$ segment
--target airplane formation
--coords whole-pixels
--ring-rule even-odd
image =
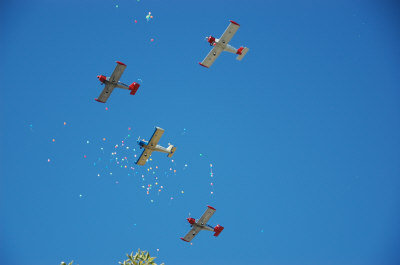
[[[209,68],[220,55],[224,51],[239,55],[235,58],[240,61],[242,60],[249,50],[247,47],[241,47],[237,49],[230,45],[229,43],[239,28],[239,24],[231,20],[227,28],[219,39],[212,36],[205,37],[212,48],[205,58],[199,64],[204,67]],[[94,100],[105,104],[115,88],[118,88],[130,90],[130,95],[135,95],[141,84],[134,82],[130,85],[125,84],[119,81],[124,71],[127,66],[124,63],[117,61],[117,65],[110,77],[99,75],[97,77],[101,83],[105,85],[105,86],[98,98]],[[145,165],[153,152],[158,152],[167,153],[167,157],[172,157],[174,154],[177,148],[170,144],[166,148],[158,144],[165,130],[159,127],[155,127],[155,130],[149,141],[138,138],[137,142],[141,150],[144,149],[141,155],[135,163],[141,166]],[[203,215],[197,220],[189,217],[187,220],[192,228],[184,237],[180,237],[183,241],[190,242],[200,231],[205,230],[213,232],[216,237],[221,233],[224,227],[218,225],[214,227],[208,224],[207,223],[214,213],[217,210],[211,206],[207,206],[207,209]]]

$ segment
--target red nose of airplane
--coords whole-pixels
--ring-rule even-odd
[[[190,224],[194,224],[195,223],[195,219],[193,218],[187,218],[187,220]]]
[[[107,78],[106,77],[102,75],[98,75],[97,77],[103,84],[105,82]]]

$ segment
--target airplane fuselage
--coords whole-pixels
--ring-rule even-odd
[[[112,82],[110,81],[110,77],[102,76],[104,75],[100,75],[98,76],[97,76],[100,81],[105,84],[109,84],[114,86],[115,87],[121,88],[124,89],[128,89],[129,91],[130,87],[128,85],[121,82],[120,81],[116,82]]]
[[[207,224],[200,225],[202,224],[200,224],[195,223],[190,226],[192,227],[198,227],[202,230],[205,230],[213,232],[214,231],[214,227],[211,226]]]
[[[225,51],[236,54],[238,50],[238,49],[235,48],[227,43],[220,41],[220,39],[215,38],[211,36],[207,38],[207,40],[210,44],[210,45],[219,47],[221,48]]]
[[[153,146],[154,145],[150,145],[149,146],[148,141],[140,140],[138,143],[141,149],[142,148],[148,149],[152,151],[156,151],[166,153],[170,153],[170,151],[166,148],[159,145]]]

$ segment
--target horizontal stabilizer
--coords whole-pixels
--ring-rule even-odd
[[[129,90],[131,90],[130,94],[133,95],[135,95],[137,91],[140,86],[141,85],[135,82],[134,82],[129,86]]]
[[[221,233],[224,228],[225,227],[223,227],[219,225],[217,225],[214,229],[214,233],[215,231],[214,236],[216,237]]]
[[[236,59],[240,61],[241,61],[249,50],[247,47],[244,47],[242,51],[241,49],[241,54],[237,56],[237,57]]]

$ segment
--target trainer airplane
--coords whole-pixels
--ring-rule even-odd
[[[212,49],[201,63],[198,63],[202,66],[209,68],[219,56],[223,51],[225,51],[236,54],[238,55],[236,59],[241,61],[249,50],[247,47],[241,47],[237,49],[232,46],[228,44],[240,26],[239,24],[231,20],[229,25],[221,37],[218,39],[212,36],[206,37],[206,39],[213,48]]]
[[[117,61],[117,65],[114,71],[110,77],[107,77],[103,75],[98,75],[97,77],[103,85],[104,84],[106,85],[105,86],[99,97],[95,99],[97,101],[103,103],[105,103],[113,91],[115,87],[126,89],[131,91],[130,94],[134,96],[140,86],[141,85],[135,82],[134,82],[130,85],[129,86],[119,81],[126,67],[124,63]]]
[[[139,136],[138,141],[138,143],[140,147],[140,148],[144,148],[144,150],[139,158],[136,163],[138,165],[145,165],[147,161],[150,157],[153,151],[161,152],[169,154],[168,155],[168,157],[172,157],[176,150],[176,149],[177,148],[170,144],[167,148],[163,147],[159,145],[158,144],[159,141],[165,130],[159,127],[156,127],[154,132],[150,140],[148,141],[142,140],[141,141]]]
[[[205,230],[213,232],[216,237],[221,233],[224,228],[224,227],[218,225],[214,227],[211,226],[207,224],[207,223],[212,216],[216,210],[216,209],[210,206],[206,206],[208,207],[204,214],[202,215],[200,219],[196,221],[194,218],[187,218],[187,219],[190,224],[192,228],[185,236],[186,237],[180,238],[184,241],[189,242],[202,230]]]

